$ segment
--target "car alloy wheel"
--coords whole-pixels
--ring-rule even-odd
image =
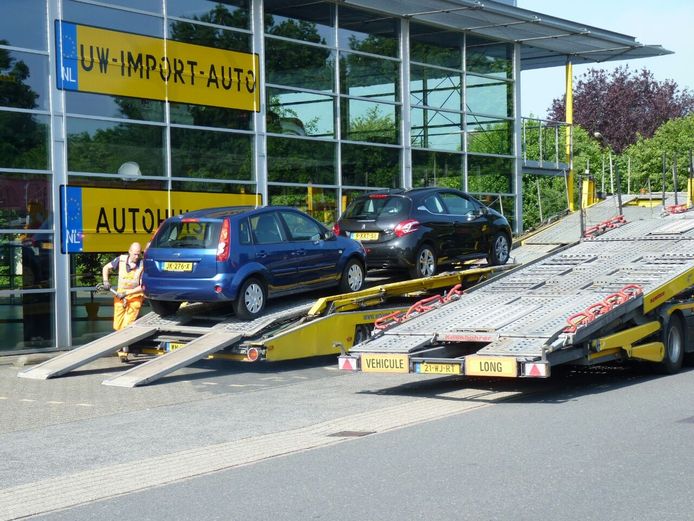
[[[413,275],[416,277],[426,277],[433,276],[436,272],[436,257],[432,249],[428,245],[420,248],[417,255],[415,269]]]
[[[508,261],[509,257],[509,243],[507,237],[501,233],[497,233],[493,240],[491,259],[490,258],[491,264],[498,265],[503,265]]]

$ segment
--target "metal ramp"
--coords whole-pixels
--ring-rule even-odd
[[[75,349],[68,351],[45,362],[19,372],[17,376],[24,378],[37,379],[43,380],[62,375],[78,367],[103,356],[115,353],[123,347],[146,338],[150,336],[157,331],[157,327],[145,327],[134,324],[128,328],[115,332]]]
[[[280,309],[251,321],[245,322],[233,318],[216,325],[200,337],[188,342],[185,346],[155,358],[102,382],[105,385],[132,388],[150,383],[181,368],[189,365],[246,338],[252,337],[257,335],[270,326],[281,320],[285,320],[305,315],[311,307],[307,303]]]

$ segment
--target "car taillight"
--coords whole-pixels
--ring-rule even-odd
[[[410,233],[414,232],[418,227],[420,223],[416,220],[412,219],[407,220],[403,221],[396,225],[394,229],[394,233],[397,237],[401,237]]]
[[[341,229],[340,228],[339,223],[335,223],[332,228],[333,233],[337,236],[341,235],[340,234]]]
[[[229,258],[230,252],[230,224],[229,219],[224,219],[222,223],[217,250],[216,261],[225,261]]]

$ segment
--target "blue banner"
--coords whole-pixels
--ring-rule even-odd
[[[56,67],[57,89],[78,90],[78,65],[77,42],[77,29],[75,24],[56,20],[55,25],[56,48],[59,50],[56,57]]]
[[[83,232],[82,187],[71,187],[61,186],[61,200],[62,206],[61,211],[62,217],[61,222],[62,238],[61,251],[64,253],[75,253],[82,252],[84,247],[83,240],[84,236]]]

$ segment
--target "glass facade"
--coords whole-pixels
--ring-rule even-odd
[[[64,252],[61,243],[60,187],[64,185],[113,190],[151,190],[222,194],[261,194],[263,203],[296,206],[330,225],[352,197],[373,189],[436,185],[468,190],[514,221],[518,202],[514,190],[517,165],[514,45],[331,2],[301,2],[297,0],[7,0],[0,3],[0,291],[1,353],[80,345],[111,330],[112,300],[94,291],[102,266],[122,251]],[[115,94],[58,89],[56,74],[56,14],[65,22],[171,42],[257,55],[259,67],[255,85],[260,89],[260,105],[254,110]],[[213,81],[190,63],[181,65],[181,81]],[[140,170],[134,179],[119,172],[125,162],[136,162]],[[232,82],[231,75],[216,82]]]

